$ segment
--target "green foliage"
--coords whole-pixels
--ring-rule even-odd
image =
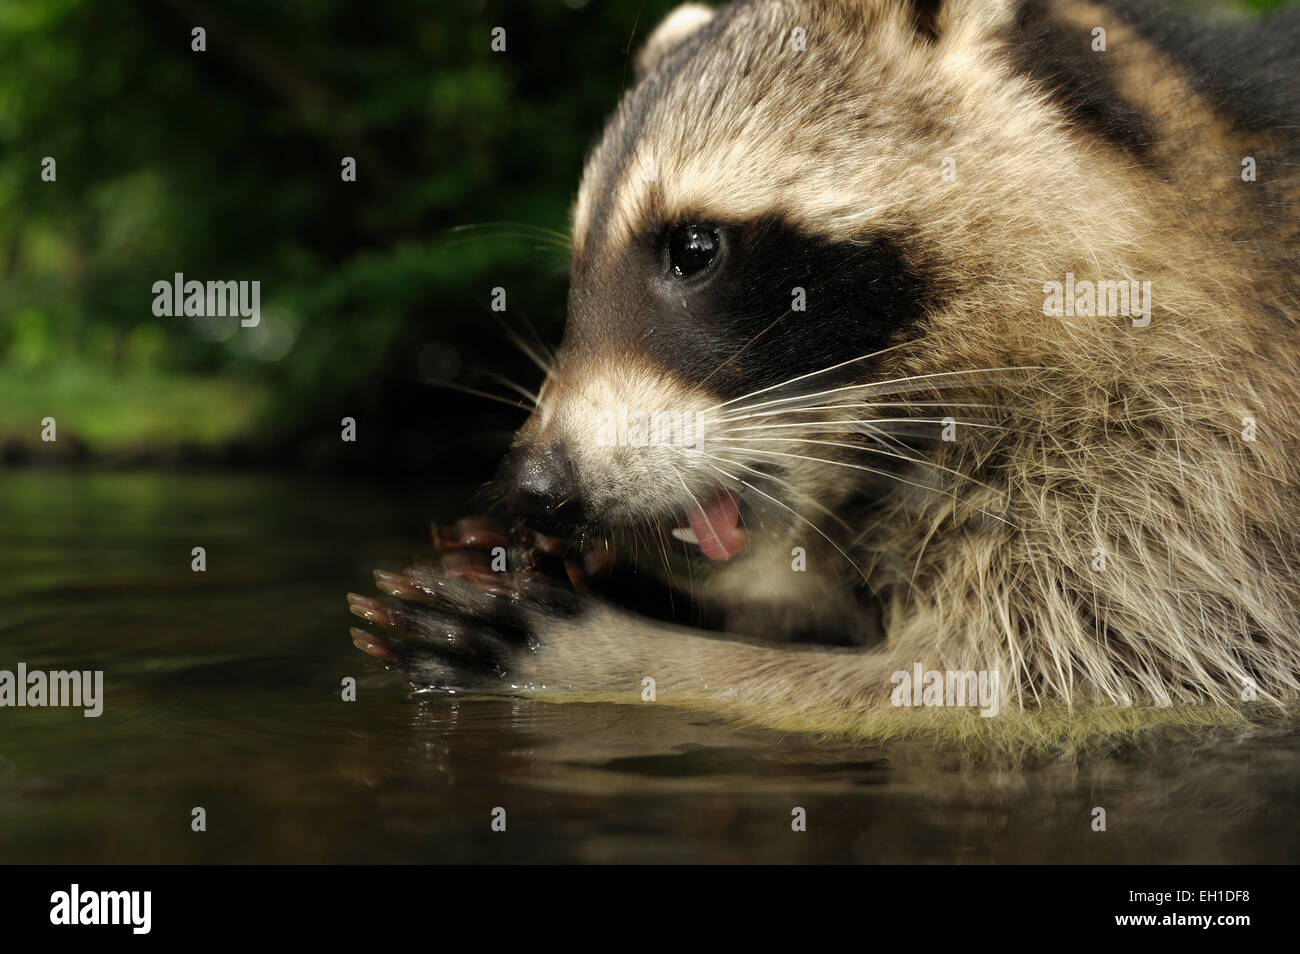
[[[467,223],[517,222],[563,233],[583,154],[619,93],[626,40],[640,0],[573,8],[555,1],[510,4],[240,0],[217,4],[0,0],[0,373],[4,378],[0,436],[32,433],[52,402],[77,408],[65,426],[98,448],[166,435],[202,440],[266,428],[281,433],[355,393],[390,365],[395,351],[429,338],[454,342],[481,334],[490,287],[508,284],[513,301],[541,303],[544,319],[554,324],[562,310],[564,253],[538,239],[544,232],[508,226],[453,232]],[[151,286],[179,272],[198,280],[261,280],[263,324],[259,335],[204,326],[206,319],[154,317]],[[158,384],[189,406],[194,427],[159,426]],[[105,386],[97,402],[54,400],[82,379]],[[508,52],[492,53],[490,30],[506,27]],[[341,159],[357,160],[357,182],[341,182]],[[206,28],[206,53],[190,49],[193,26]],[[57,160],[57,181],[39,178],[45,155]],[[669,4],[651,2],[645,17],[661,15]],[[233,404],[218,393],[245,395]]]

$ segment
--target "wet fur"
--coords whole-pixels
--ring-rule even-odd
[[[916,464],[825,446],[815,460],[780,462],[779,483],[736,470],[801,519],[760,498],[748,555],[720,567],[695,595],[720,607],[729,636],[659,622],[592,600],[561,611],[523,596],[487,596],[453,580],[424,587],[459,632],[510,630],[483,679],[469,679],[446,653],[407,657],[419,682],[639,702],[645,677],[654,678],[658,702],[698,706],[781,727],[879,737],[928,732],[950,737],[1038,742],[1174,722],[1194,725],[1287,711],[1300,695],[1300,432],[1297,397],[1297,16],[1286,12],[1258,24],[1196,28],[1135,7],[1071,2],[960,0],[918,7],[895,0],[756,0],[727,7],[683,36],[651,38],[644,73],[590,158],[574,214],[574,276],[567,336],[520,446],[570,440],[595,512],[618,524],[660,519],[718,482],[717,465],[627,451],[615,459],[582,439],[591,411],[643,388],[645,402],[709,410],[781,377],[758,345],[745,374],[704,375],[682,355],[707,355],[716,368],[747,341],[734,335],[709,351],[710,329],[669,294],[658,312],[645,310],[634,264],[672,221],[779,222],[791,247],[889,248],[890,274],[914,276],[914,286],[875,292],[899,308],[878,337],[882,355],[832,379],[925,425],[948,412],[959,421],[960,440],[907,442]],[[890,706],[890,675],[920,662],[929,670],[1000,670],[1007,706],[1000,717]],[[1043,282],[1077,278],[1151,280],[1155,310],[1145,329],[1122,318],[1060,318],[1043,315]],[[790,367],[829,367],[832,355],[799,352],[833,336],[815,298],[780,351]],[[846,649],[781,644],[796,627],[845,633]],[[772,470],[759,449],[709,444],[738,465]],[[824,301],[849,301],[818,265],[807,279]],[[785,43],[795,25],[808,29],[808,51],[794,54]],[[809,573],[790,571],[793,546],[809,550]],[[1108,52],[1089,51],[1091,27],[1107,28]],[[994,367],[1027,369],[954,378],[924,377]],[[1258,182],[1240,180],[1242,156],[1257,159]],[[854,462],[890,471],[893,483],[856,471]],[[956,182],[939,177],[942,157],[956,158]],[[1258,440],[1242,440],[1243,417],[1257,420]],[[1091,570],[1095,547],[1107,552],[1106,570]],[[1242,705],[1246,684],[1256,686],[1259,704]],[[639,174],[648,155],[657,173],[650,183]],[[922,381],[901,395],[887,382]],[[827,509],[855,531],[838,531]]]

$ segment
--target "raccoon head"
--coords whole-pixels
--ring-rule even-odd
[[[1047,234],[1054,211],[1026,204],[1021,162],[1038,160],[1067,182],[1053,120],[1036,91],[1016,80],[997,53],[1008,12],[998,0],[951,0],[944,8],[922,0],[756,0],[711,11],[694,3],[678,9],[653,33],[637,62],[642,76],[624,99],[586,165],[573,216],[573,256],[566,332],[533,414],[517,436],[499,477],[515,508],[545,531],[626,526],[668,527],[716,561],[743,551],[746,533],[803,532],[869,481],[907,464],[861,387],[891,380],[891,368],[925,374],[924,343],[944,309],[962,298],[970,274],[998,284],[1009,231],[1022,240],[1038,216]],[[943,169],[945,156],[978,157],[981,199],[962,198]],[[961,335],[954,336],[930,367],[961,367]],[[952,320],[970,323],[973,317],[958,307]]]

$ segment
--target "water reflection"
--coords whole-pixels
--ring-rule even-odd
[[[0,710],[0,840],[10,861],[89,862],[563,861],[1108,862],[1292,862],[1300,858],[1300,759],[1294,734],[1224,735],[1195,744],[1171,740],[1079,765],[1050,763],[1017,770],[964,762],[916,742],[877,748],[730,726],[713,716],[649,706],[564,705],[412,694],[350,647],[343,593],[365,585],[371,566],[400,563],[420,548],[429,518],[452,518],[465,489],[395,493],[324,481],[203,474],[49,474],[8,473],[0,507],[0,666],[105,669],[106,708],[100,720],[86,720],[78,710]],[[188,554],[194,544],[208,547],[208,573],[191,573]],[[207,809],[208,831],[189,830],[194,806]],[[1090,830],[1094,806],[1107,809],[1108,832]],[[357,702],[341,701],[342,679],[357,678]],[[790,831],[793,808],[807,810],[807,832]],[[491,831],[492,810],[506,810],[506,832]]]

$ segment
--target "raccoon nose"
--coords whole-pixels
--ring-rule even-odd
[[[577,473],[567,445],[560,439],[540,451],[525,447],[513,449],[503,462],[498,478],[505,488],[515,510],[536,530],[546,534],[561,536],[570,535],[584,520],[583,507],[578,495]]]

